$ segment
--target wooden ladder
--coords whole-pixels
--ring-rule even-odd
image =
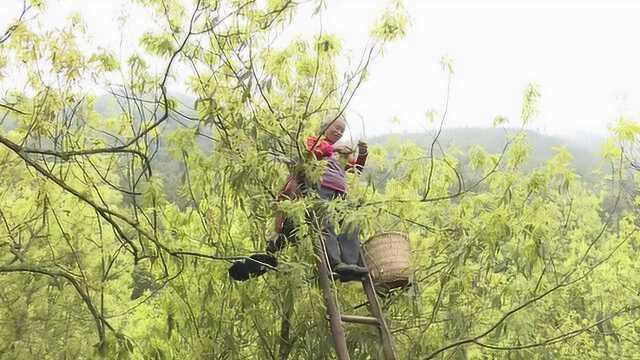
[[[368,273],[362,280],[362,285],[367,296],[371,317],[341,314],[337,304],[332,280],[327,261],[326,253],[323,241],[319,239],[319,243],[317,247],[318,259],[319,280],[326,306],[328,320],[330,321],[330,326],[336,352],[339,360],[346,360],[350,359],[347,345],[345,332],[343,326],[343,322],[357,323],[367,325],[376,326],[381,339],[384,357],[385,360],[397,360],[390,331],[386,324],[381,307],[376,294],[371,276]]]

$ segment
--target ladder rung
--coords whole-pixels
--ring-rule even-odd
[[[374,317],[361,316],[353,315],[341,315],[341,320],[344,322],[359,323],[368,325],[372,325],[379,326],[380,324],[379,320]],[[330,316],[327,314],[325,319],[329,320]]]
[[[341,320],[345,322],[359,323],[363,324],[379,326],[380,324],[377,318],[373,317],[362,316],[352,315],[341,315]]]

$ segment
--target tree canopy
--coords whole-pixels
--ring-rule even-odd
[[[318,232],[305,223],[306,214],[318,204],[314,197],[275,202],[288,174],[302,171],[313,179],[320,175],[321,164],[308,159],[303,139],[318,132],[319,122],[329,113],[343,113],[369,74],[369,65],[405,33],[410,22],[400,2],[392,2],[373,27],[365,52],[348,62],[338,37],[322,31],[312,38],[280,41],[301,5],[291,0],[192,0],[188,1],[132,0],[132,5],[141,6],[160,24],[156,31],[137,34],[140,50],[122,60],[115,51],[91,43],[81,16],[72,15],[64,26],[51,30],[33,20],[47,16],[54,2],[27,0],[8,29],[0,29],[0,298],[0,358],[245,359],[330,359],[335,357],[315,270],[313,239]],[[360,177],[349,174],[349,196],[326,209],[362,223],[364,239],[384,229],[409,233],[413,250],[414,286],[386,295],[383,305],[401,359],[558,358],[630,358],[639,352],[639,266],[635,258],[640,242],[634,178],[638,122],[620,118],[601,154],[608,164],[595,184],[584,182],[573,170],[571,152],[559,147],[549,161],[532,169],[523,166],[531,152],[525,126],[534,120],[541,92],[534,83],[523,91],[521,118],[514,120],[499,153],[475,146],[464,152],[443,148],[438,140],[446,121],[447,105],[432,117],[437,129],[424,147],[407,142],[371,146],[368,167]],[[226,271],[231,262],[263,249],[278,210],[299,221],[302,241],[282,252],[277,270],[242,284],[231,281]],[[377,334],[371,329],[347,325],[348,341],[354,359],[378,358],[381,352]],[[339,283],[339,301],[343,310],[365,314],[360,286]],[[196,101],[185,103],[169,89],[183,85]],[[177,164],[178,183],[165,181],[168,159]],[[106,89],[111,100],[109,111],[98,111],[97,100]],[[454,77],[454,63],[443,58],[443,72]],[[321,0],[311,2],[320,16],[326,3]],[[494,127],[508,126],[508,119],[497,118]]]

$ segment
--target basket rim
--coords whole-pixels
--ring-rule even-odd
[[[382,235],[400,235],[408,240],[409,239],[409,235],[407,233],[399,231],[382,231],[384,232],[380,232],[376,233],[368,238],[363,244],[367,244],[368,243],[375,238]]]

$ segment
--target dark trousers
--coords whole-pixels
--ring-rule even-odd
[[[326,252],[329,260],[329,264],[332,268],[339,263],[353,264],[355,265],[359,264],[360,252],[360,240],[359,242],[360,228],[355,224],[343,224],[341,220],[339,222],[342,228],[341,234],[337,234],[333,225],[328,217],[325,216],[320,219],[321,223],[321,234],[326,248]],[[297,238],[295,225],[291,219],[286,218],[284,222],[282,234],[285,236],[280,236],[270,241],[267,247],[267,252],[273,253],[282,249],[286,244],[286,242],[295,243]],[[344,198],[344,193],[331,189],[320,186],[318,190],[320,198],[326,201],[331,201],[338,198]]]

